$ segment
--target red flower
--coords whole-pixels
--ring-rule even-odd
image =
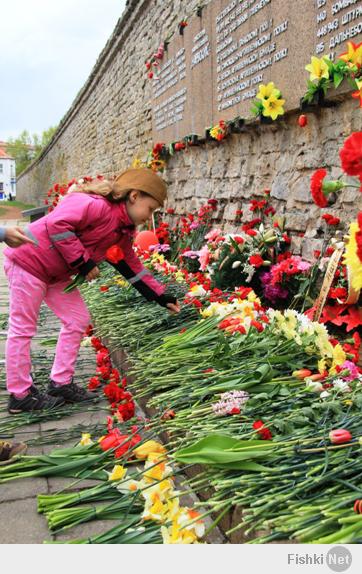
[[[334,444],[341,444],[349,441],[353,438],[352,437],[351,433],[347,430],[343,429],[337,429],[330,431],[329,436],[330,441]]]
[[[327,171],[324,169],[319,169],[311,176],[311,182],[310,186],[311,192],[312,197],[315,204],[320,207],[327,207],[328,203],[327,199],[322,190],[322,185],[323,181],[327,174]]]
[[[118,246],[120,245],[114,245],[107,249],[105,257],[109,261],[116,264],[123,259],[124,259],[124,254],[123,250]]]
[[[291,243],[291,239],[285,232],[282,236],[284,240],[285,243],[289,245]]]
[[[151,79],[152,79],[154,74],[153,73],[151,70],[148,74],[148,78]]]
[[[245,233],[250,236],[252,236],[252,237],[257,235],[257,231],[253,229],[248,229]]]
[[[168,208],[166,212],[168,213],[166,214],[173,215],[175,213],[175,209],[173,208]]]
[[[108,291],[109,289],[109,287],[107,286],[100,286],[99,290],[102,292]]]
[[[168,409],[162,414],[161,419],[162,420],[170,420],[174,418],[175,418],[176,414],[174,410],[170,409]]]
[[[249,257],[249,263],[255,267],[258,268],[263,265],[264,261],[262,257],[258,254],[257,255],[253,255]]]
[[[257,329],[258,332],[262,332],[264,330],[263,325],[259,322],[255,320],[251,320],[251,326],[252,326]]]
[[[272,434],[270,430],[266,427],[265,426],[262,420],[258,420],[253,423],[253,427],[262,440],[271,440],[272,438]]]
[[[326,221],[327,225],[335,226],[339,224],[340,223],[340,219],[339,218],[327,213],[323,215],[322,218],[323,219]]]
[[[98,377],[92,377],[89,382],[88,385],[88,390],[93,390],[97,388],[101,385],[101,382]]]
[[[354,176],[362,176],[362,132],[355,132],[345,140],[344,144],[339,154],[341,159],[342,164],[342,168],[346,174]]]
[[[299,116],[298,121],[298,125],[301,127],[305,127],[307,125],[308,121],[307,116],[303,114]]]

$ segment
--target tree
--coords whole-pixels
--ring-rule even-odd
[[[30,135],[30,134],[27,130],[23,130],[17,138],[9,138],[7,145],[7,153],[15,159],[16,163],[16,175],[19,176],[30,164],[35,159],[40,155],[42,151],[50,142],[58,126],[53,126],[42,132],[41,137],[37,134]]]

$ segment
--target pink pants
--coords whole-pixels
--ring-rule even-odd
[[[70,383],[73,375],[81,341],[84,333],[90,321],[90,316],[85,304],[78,290],[74,290],[67,294],[63,292],[64,287],[70,283],[69,279],[49,285],[26,271],[5,256],[4,267],[9,283],[10,295],[9,326],[6,347],[6,366],[7,388],[10,393],[19,394],[25,393],[32,384],[30,351],[31,341],[37,330],[37,322],[41,304],[43,300],[57,317],[61,320],[62,324],[57,344],[55,357],[50,376],[51,380],[60,385]]]

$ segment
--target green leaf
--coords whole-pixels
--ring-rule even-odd
[[[338,73],[334,73],[333,79],[334,85],[335,88],[339,88],[338,87],[341,83],[343,80],[343,74]]]
[[[219,435],[215,434],[204,438],[189,446],[175,452],[174,456],[177,461],[189,464],[197,464],[220,465],[239,463],[243,461],[250,461],[255,458],[266,457],[273,456],[276,449],[275,444],[266,441],[258,440],[240,440],[224,435]]]

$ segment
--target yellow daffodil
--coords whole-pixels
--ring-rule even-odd
[[[153,440],[149,440],[142,444],[138,447],[134,449],[134,454],[137,459],[145,459],[152,453],[160,453],[162,454],[166,452],[165,447],[160,443]]]
[[[158,491],[154,492],[148,497],[146,499],[144,510],[142,516],[142,520],[153,520],[157,522],[163,522],[167,517],[167,506],[162,500],[160,495]]]
[[[306,66],[305,65],[305,69],[310,72],[310,81],[319,80],[323,78],[328,79],[329,77],[329,68],[324,58],[320,59],[312,55],[311,59],[311,63]]]
[[[80,443],[79,441],[79,445],[86,446],[88,446],[94,444],[94,443],[91,439],[91,435],[88,433],[82,433]]]
[[[165,527],[166,526],[161,527],[161,532],[164,544],[192,544],[197,542],[197,537],[195,533],[191,531],[185,529],[181,529],[178,523],[174,520],[169,528]]]
[[[122,465],[115,465],[113,468],[111,473],[108,473],[108,480],[111,481],[118,481],[122,479],[123,479],[127,472],[127,468],[126,470]]]
[[[347,52],[341,54],[338,58],[349,64],[350,66],[354,66],[361,67],[362,65],[362,42],[356,45],[354,42],[348,41],[347,44]]]
[[[269,99],[272,95],[276,97],[280,97],[280,91],[276,89],[274,83],[270,81],[267,85],[262,84],[260,85],[258,95],[257,93],[256,98],[261,100],[265,100]]]
[[[165,461],[160,462],[155,465],[153,462],[147,461],[145,465],[145,469],[144,476],[145,480],[151,482],[156,481],[160,481],[165,478],[171,476],[173,472],[171,467],[166,465]]]
[[[141,481],[137,481],[133,479],[131,479],[124,481],[120,482],[116,487],[119,492],[123,494],[127,494],[136,492],[136,491],[141,489],[143,485],[142,485]]]
[[[266,117],[271,117],[274,121],[280,115],[284,115],[284,110],[283,106],[285,102],[285,100],[281,98],[277,98],[273,93],[268,99],[263,101],[263,106],[264,108],[262,114]]]
[[[347,265],[350,276],[351,283],[353,288],[358,292],[362,287],[362,262],[359,257],[357,251],[358,247],[357,242],[356,235],[359,231],[359,227],[358,222],[353,222],[350,226],[349,240],[346,246],[346,249],[344,257],[344,263]]]
[[[180,511],[176,518],[177,521],[181,528],[183,528],[193,532],[199,538],[203,536],[205,532],[205,527],[203,522],[200,518],[200,514],[196,511],[183,506]]]

